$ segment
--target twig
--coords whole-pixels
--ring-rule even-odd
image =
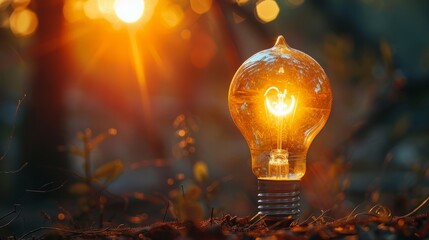
[[[5,224],[0,226],[0,229],[5,227],[9,225],[19,216],[21,212],[21,208],[19,208],[19,210],[17,210],[17,207],[20,207],[19,203],[14,205],[14,210],[1,217],[0,216],[0,221],[6,218],[11,215],[16,213],[16,215],[9,221]]]
[[[184,187],[182,183],[181,187],[183,199],[185,199],[185,196]]]
[[[65,185],[67,181],[64,181],[62,184],[57,187],[53,188],[54,189],[44,190],[40,190],[43,187],[47,187],[45,186],[52,184],[50,183],[46,184],[41,187],[41,188],[37,189],[28,189],[24,190],[27,192],[40,193],[48,193],[53,192],[60,189]]]
[[[348,216],[347,215],[346,221],[350,220],[349,219],[352,215],[360,206],[360,204],[356,206]]]
[[[12,141],[14,137],[16,125],[16,121],[18,112],[26,96],[26,94],[24,94],[21,99],[19,99],[16,107],[13,119],[13,123],[10,136],[9,135],[9,140],[6,147],[5,153],[0,157],[0,161],[4,159],[8,154],[12,143]]]
[[[293,223],[293,219],[289,218],[287,218],[279,221],[278,221],[274,224],[270,226],[269,225],[269,229],[274,229],[279,226],[282,226],[284,223],[289,222],[292,220]]]
[[[170,206],[170,202],[168,201],[167,200],[167,205],[163,218],[163,222],[165,222],[165,219],[168,212],[168,210]]]
[[[371,208],[368,212],[369,213],[374,213],[378,216],[383,217],[391,217],[391,213],[390,209],[387,208],[379,204],[377,204]],[[382,210],[383,212],[379,211]]]
[[[39,231],[46,230],[51,230],[56,231],[69,233],[76,234],[95,234],[107,231],[108,230],[110,230],[110,227],[98,230],[84,231],[78,231],[66,229],[51,227],[39,227],[39,228],[32,230],[28,232],[19,238],[19,240],[23,239],[29,235],[35,233]]]
[[[259,216],[259,213],[257,213],[248,221],[251,222],[255,219],[255,218]]]
[[[5,174],[14,174],[18,173],[24,169],[29,163],[27,162],[25,162],[21,167],[16,170],[8,171],[0,172],[0,173]]]
[[[316,222],[323,217],[326,213],[330,211],[331,210],[320,210],[322,211],[321,215],[320,215],[315,219],[311,222],[308,224],[312,224]]]
[[[55,182],[51,182],[47,183],[43,185],[40,187],[39,186],[39,190],[40,190],[48,186],[53,184]]]
[[[250,229],[259,222],[264,219],[267,215],[262,215],[259,219],[252,224],[245,229]]]
[[[422,207],[429,201],[429,197],[427,197],[419,206],[409,213],[405,215],[397,217],[396,217],[397,219],[401,218],[405,218],[410,216],[416,212]]]
[[[214,208],[212,208],[211,211],[210,224],[212,225],[213,224],[213,220]]]

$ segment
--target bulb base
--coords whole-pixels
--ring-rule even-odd
[[[275,220],[290,219],[292,223],[292,221],[297,219],[300,212],[300,180],[275,181],[277,180],[264,180],[258,179],[258,214],[262,215],[266,215],[266,219]]]

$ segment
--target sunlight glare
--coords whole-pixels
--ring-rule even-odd
[[[114,6],[115,13],[117,17],[121,20],[126,23],[133,23],[139,20],[143,15],[145,5],[143,0],[116,0]]]
[[[171,28],[176,26],[181,22],[184,17],[184,13],[180,5],[176,4],[172,4],[172,5],[167,6],[161,14],[161,16],[166,26]]]

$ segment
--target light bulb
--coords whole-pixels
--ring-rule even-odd
[[[305,174],[307,153],[311,143],[324,126],[331,112],[332,95],[329,81],[323,69],[313,58],[302,52],[289,47],[281,35],[272,48],[260,51],[245,61],[236,72],[232,80],[229,91],[229,107],[232,118],[246,140],[250,149],[252,164],[252,170],[258,181],[258,206],[259,214],[275,219],[287,217],[291,219],[296,219],[299,213],[300,180]]]

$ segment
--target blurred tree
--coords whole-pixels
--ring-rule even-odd
[[[62,48],[62,35],[63,17],[62,12],[63,2],[55,0],[36,1],[34,4],[39,21],[39,25],[34,46],[37,51],[33,53],[35,66],[33,79],[29,82],[28,99],[23,126],[23,131],[22,162],[29,162],[31,167],[26,171],[30,171],[26,177],[32,181],[25,187],[37,187],[52,181],[57,182],[64,181],[64,172],[57,170],[67,166],[66,154],[58,151],[58,145],[63,144],[65,136],[64,123],[64,106],[63,101],[64,89],[67,75]]]

